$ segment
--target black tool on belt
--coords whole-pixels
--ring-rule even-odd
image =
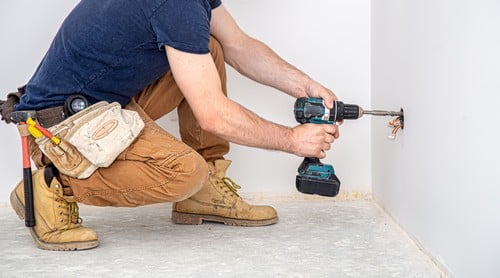
[[[83,110],[89,106],[89,103],[87,99],[82,95],[78,94],[74,94],[74,95],[69,96],[66,100],[63,107],[63,111],[64,115],[66,118],[71,116]]]

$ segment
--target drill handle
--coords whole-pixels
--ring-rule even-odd
[[[319,158],[311,157],[305,157],[301,164],[299,165],[298,172],[301,173],[307,173],[311,165],[322,165],[322,164]]]

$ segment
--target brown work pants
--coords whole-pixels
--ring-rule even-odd
[[[175,82],[170,71],[161,78],[146,88],[128,104],[127,109],[138,111],[145,123],[145,127],[139,136],[126,150],[122,152],[113,164],[106,168],[100,168],[87,179],[81,180],[60,174],[61,183],[66,186],[70,186],[77,201],[86,204],[100,206],[137,206],[162,202],[173,202],[185,199],[196,193],[205,183],[208,177],[208,168],[206,162],[222,158],[229,151],[229,143],[222,139],[201,129],[188,104]],[[153,122],[176,108],[178,111],[180,131],[182,143]],[[223,91],[227,96],[226,83],[226,74],[223,54],[221,46],[215,39],[211,38],[210,49],[221,79]]]

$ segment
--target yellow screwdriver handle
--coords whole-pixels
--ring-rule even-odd
[[[28,125],[28,130],[31,135],[36,138],[39,138],[43,136],[43,134],[35,127],[31,125]]]
[[[60,139],[51,134],[49,131],[44,128],[40,126],[31,118],[31,117],[27,119],[26,124],[28,124],[28,130],[35,138],[39,138],[43,136],[44,136],[50,139],[53,143],[57,145],[60,143]]]

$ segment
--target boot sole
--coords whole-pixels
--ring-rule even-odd
[[[39,238],[35,231],[33,227],[29,227],[30,232],[33,239],[36,245],[40,248],[45,250],[58,251],[70,251],[91,249],[96,247],[99,245],[99,241],[97,240],[82,242],[57,243],[49,243],[44,241]],[[25,218],[25,208],[21,201],[18,197],[14,190],[10,196],[10,200],[11,204],[19,219],[24,220]]]
[[[252,227],[265,226],[274,224],[278,222],[278,217],[269,219],[261,220],[255,220],[237,219],[218,216],[210,215],[194,214],[172,211],[172,221],[177,224],[194,225],[201,225],[204,221],[222,223],[229,226],[243,226]]]

